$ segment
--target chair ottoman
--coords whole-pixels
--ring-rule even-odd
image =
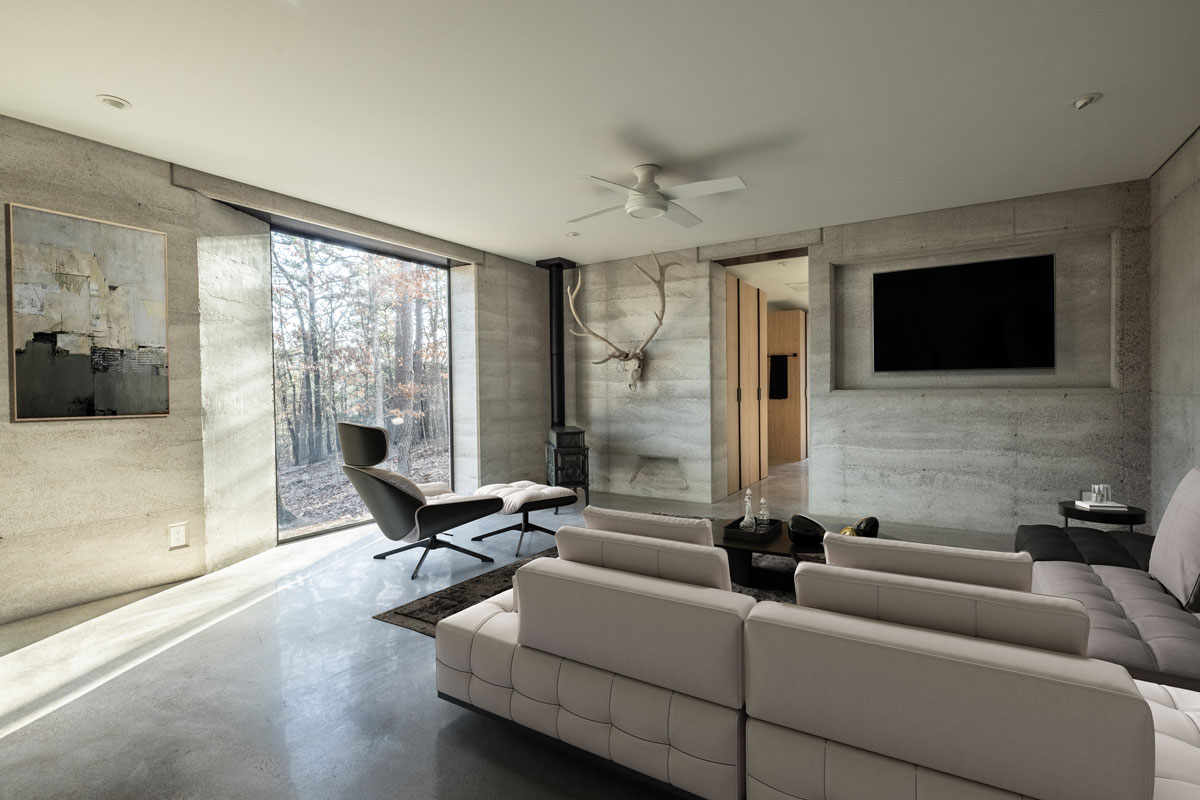
[[[569,488],[537,484],[530,481],[518,481],[511,483],[501,483],[485,485],[474,492],[474,496],[490,496],[502,500],[504,506],[497,513],[506,515],[521,514],[521,522],[516,524],[473,537],[471,541],[481,541],[492,536],[509,531],[517,530],[521,531],[515,555],[519,555],[525,533],[534,530],[554,535],[554,531],[528,521],[530,512],[571,505],[577,501],[575,491]]]

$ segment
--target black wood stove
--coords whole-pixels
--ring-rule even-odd
[[[584,429],[565,425],[564,313],[563,302],[563,271],[577,267],[574,262],[560,258],[538,260],[537,266],[549,270],[550,302],[550,344],[551,422],[546,451],[546,480],[549,485],[584,490],[586,504],[590,502],[589,469],[588,448],[585,443]]]

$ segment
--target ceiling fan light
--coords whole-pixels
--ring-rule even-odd
[[[629,216],[639,219],[651,219],[663,216],[667,209],[667,200],[661,196],[631,195],[625,205],[625,211]]]
[[[632,209],[628,212],[630,216],[640,219],[649,219],[661,217],[665,213],[664,209],[650,207],[645,208],[636,208]]]

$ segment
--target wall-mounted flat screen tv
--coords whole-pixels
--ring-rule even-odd
[[[874,370],[880,372],[946,370],[1038,369],[1055,367],[1054,308],[1054,255],[1043,255],[939,267],[877,273],[873,276]]]

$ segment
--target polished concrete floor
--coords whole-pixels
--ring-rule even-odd
[[[434,686],[434,639],[372,619],[372,615],[515,559],[515,532],[472,544],[463,540],[499,525],[489,518],[463,527],[454,540],[493,556],[498,564],[484,564],[448,550],[431,554],[418,580],[408,579],[418,554],[408,552],[382,562],[369,557],[389,545],[371,525],[282,546],[232,567],[162,591],[0,656],[0,798],[355,798],[636,798],[661,796],[645,786],[518,735],[506,727],[436,698]],[[777,468],[761,486],[775,515],[803,511],[806,505],[805,464]],[[711,505],[596,494],[594,504],[723,517],[741,515],[739,497]],[[1012,538],[883,524],[883,535],[1009,550]],[[562,513],[538,512],[533,518],[542,525],[581,524],[578,505]],[[527,535],[522,557],[553,544],[549,535]]]

